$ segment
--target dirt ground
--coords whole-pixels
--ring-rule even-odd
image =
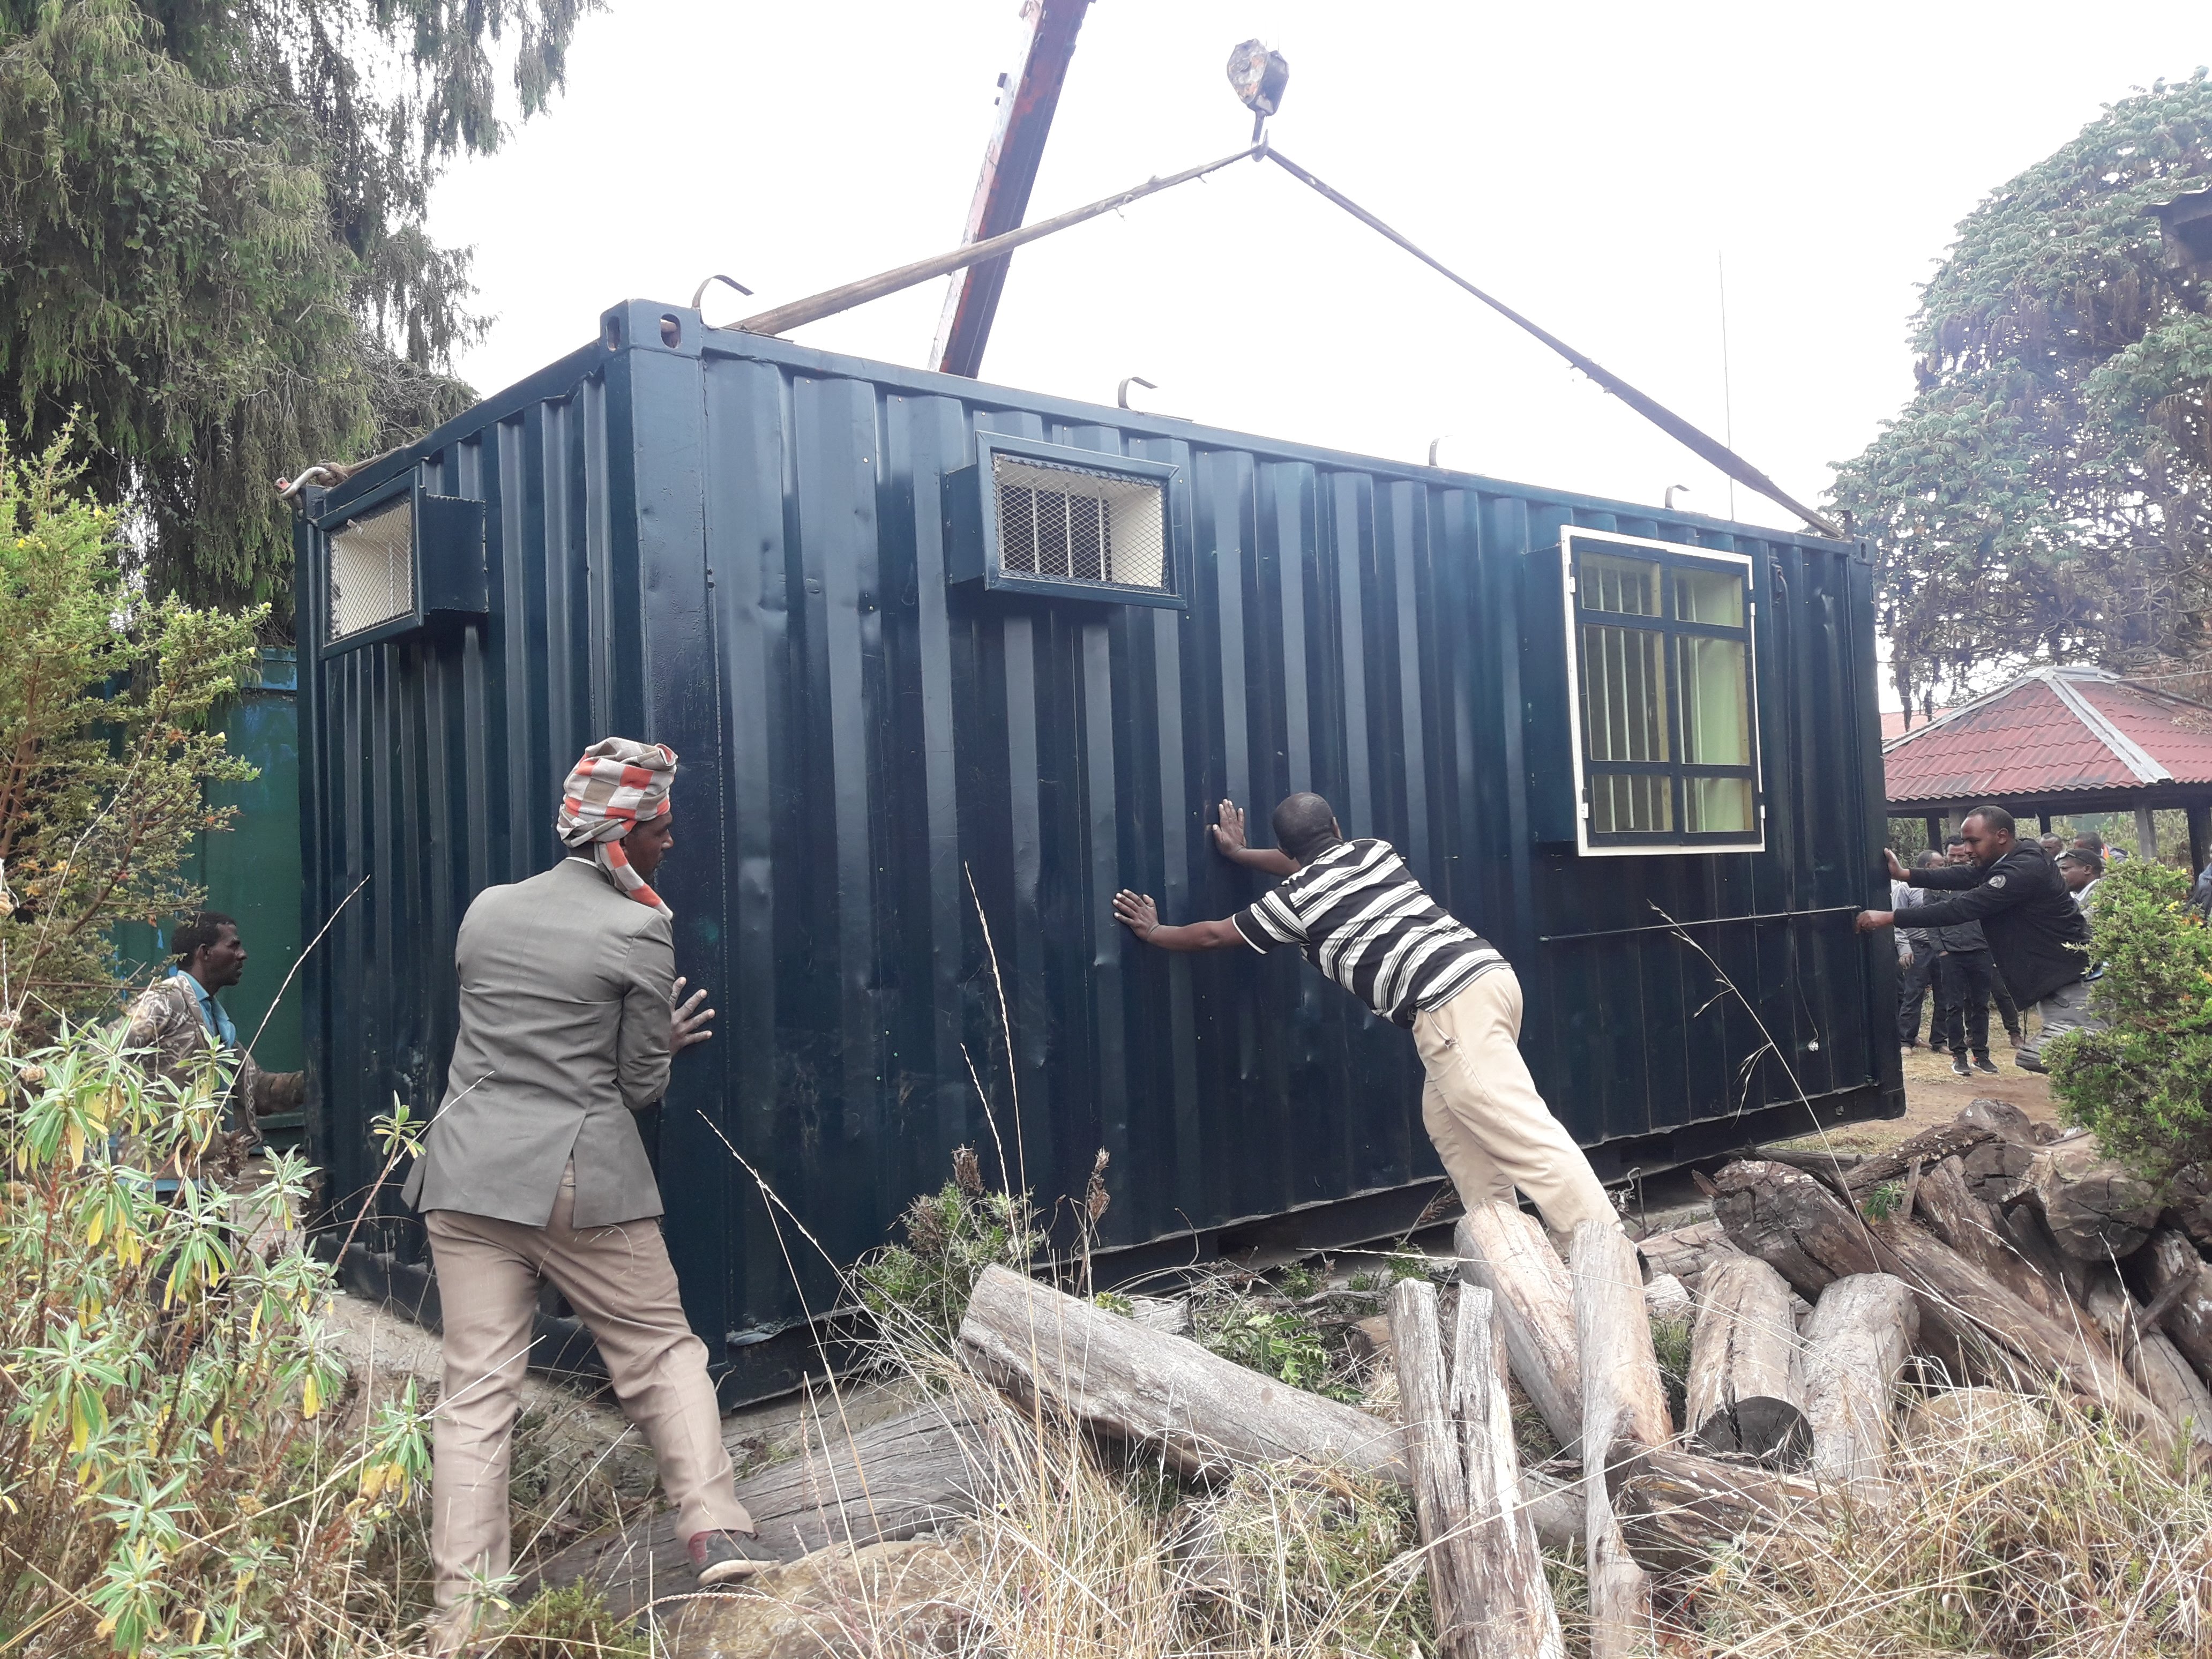
[[[2019,1106],[2037,1121],[2060,1121],[2045,1077],[2020,1069],[2014,1062],[2013,1051],[1992,1010],[1990,1058],[2001,1069],[1995,1078],[1980,1073],[1965,1079],[1953,1074],[1951,1055],[1922,1048],[1906,1050],[1903,1055],[1907,1111],[1901,1119],[1852,1125],[1828,1132],[1824,1143],[1832,1150],[1865,1152],[1882,1150],[1922,1130],[1952,1119],[1974,1098],[1999,1099]],[[2036,1029],[2035,1016],[2027,1014],[2030,1030]]]

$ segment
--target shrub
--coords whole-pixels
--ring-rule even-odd
[[[2212,1160],[2212,932],[2188,902],[2189,877],[2149,861],[2129,861],[2103,878],[2092,907],[2093,957],[2105,969],[2092,988],[2092,1005],[2106,1028],[2057,1038],[2043,1051],[2067,1120],[2094,1132],[2104,1149],[2164,1188],[2179,1170]]]
[[[227,824],[231,811],[206,806],[206,783],[252,779],[253,769],[227,755],[223,736],[206,729],[210,709],[239,687],[253,661],[254,628],[264,614],[233,615],[136,595],[121,580],[118,519],[82,491],[69,433],[38,456],[18,458],[0,428],[0,1004],[8,1016],[50,1035],[57,1019],[103,1011],[115,1000],[115,957],[108,931],[119,921],[156,922],[198,900],[177,872],[194,836]]]
[[[950,1347],[978,1279],[989,1265],[1006,1265],[1025,1273],[1042,1243],[1032,1207],[1025,1196],[985,1191],[975,1153],[963,1146],[954,1153],[954,1176],[939,1193],[917,1198],[900,1218],[906,1243],[885,1247],[860,1263],[854,1274],[864,1304],[886,1333],[916,1334],[940,1346]]]
[[[17,1655],[298,1656],[357,1653],[363,1613],[389,1605],[360,1562],[425,1483],[430,1464],[424,1417],[411,1390],[349,1429],[334,1420],[346,1374],[323,1320],[332,1274],[289,1231],[311,1174],[296,1155],[272,1155],[261,1185],[234,1195],[191,1180],[165,1200],[125,1154],[155,1168],[181,1149],[204,1152],[220,1135],[221,1103],[212,1060],[187,1083],[149,1080],[121,1053],[121,1034],[78,1031],[27,1057],[0,1055],[0,1143],[9,1177],[0,1207],[0,1626]]]

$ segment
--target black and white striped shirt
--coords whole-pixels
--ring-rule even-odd
[[[1358,839],[1332,846],[1230,920],[1247,943],[1263,953],[1280,945],[1296,945],[1310,963],[1383,1016],[1403,1026],[1413,1026],[1415,1012],[1440,1007],[1480,974],[1505,964],[1496,949],[1444,911],[1412,875],[1390,844],[1376,839]]]

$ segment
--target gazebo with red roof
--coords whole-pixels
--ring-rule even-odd
[[[2136,812],[2140,849],[2155,857],[2154,811],[2179,809],[2186,813],[2191,869],[2202,867],[2208,853],[2208,808],[2212,808],[2212,708],[2090,667],[2045,667],[2029,670],[1999,690],[1945,711],[1929,722],[1883,743],[1889,814],[1926,818],[1932,844],[1976,803],[1993,802],[2021,816],[2036,816],[2047,831],[2051,814]]]

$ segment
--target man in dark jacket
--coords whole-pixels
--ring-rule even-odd
[[[1910,918],[1916,928],[1942,928],[1970,921],[1980,923],[1995,962],[2023,1006],[2033,1003],[2041,1017],[2042,1031],[2034,1046],[2023,1045],[2015,1057],[2023,1069],[2043,1072],[2039,1044],[2067,1030],[2094,1028],[2101,1024],[2088,1010],[2088,927],[2053,861],[2039,843],[2017,841],[2012,815],[2001,807],[1983,805],[1967,815],[1960,829],[1972,862],[1907,873],[1892,852],[1887,854],[1892,877],[1912,886],[1956,893],[1957,896],[1920,907]],[[1856,919],[1858,931],[1869,932],[1894,925],[1894,912],[1866,911]]]

